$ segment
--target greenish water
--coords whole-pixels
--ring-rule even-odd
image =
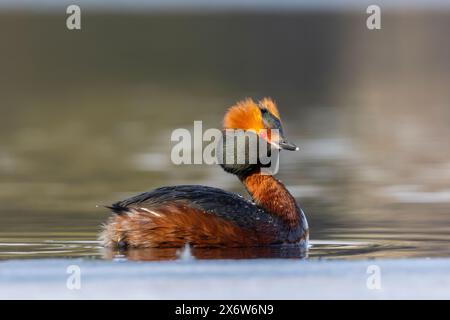
[[[99,227],[110,214],[102,206],[143,191],[165,185],[184,184],[204,184],[244,193],[238,181],[216,167],[204,165],[176,166],[170,162],[170,134],[174,128],[192,128],[194,120],[203,120],[205,128],[220,127],[223,114],[228,106],[247,96],[258,98],[268,95],[278,101],[287,134],[301,148],[301,152],[282,155],[279,176],[298,200],[307,215],[311,230],[311,248],[307,254],[288,248],[193,251],[192,255],[202,258],[278,258],[343,259],[422,257],[448,257],[450,240],[450,153],[448,142],[450,134],[449,58],[450,46],[442,31],[450,28],[448,13],[386,13],[382,31],[370,34],[361,24],[360,17],[354,13],[230,14],[163,14],[109,15],[87,14],[82,32],[68,32],[58,16],[2,12],[0,19],[0,115],[0,259],[27,258],[76,257],[115,259],[125,253],[103,251],[96,240]],[[156,260],[177,258],[176,249],[126,252],[128,259]]]

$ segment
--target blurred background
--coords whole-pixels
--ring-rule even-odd
[[[382,30],[368,30],[366,25],[368,1],[104,1],[3,1],[0,8],[0,258],[69,255],[95,255],[94,247],[73,245],[71,249],[49,246],[59,241],[94,242],[101,223],[110,215],[107,210],[97,207],[158,186],[178,184],[204,184],[245,193],[237,179],[224,173],[219,167],[205,165],[175,166],[170,162],[170,133],[176,128],[192,128],[194,120],[204,120],[204,128],[220,127],[225,109],[244,97],[261,98],[268,95],[278,102],[288,137],[302,148],[300,153],[282,154],[282,165],[279,176],[302,205],[310,223],[312,240],[330,253],[341,240],[368,243],[354,252],[348,248],[339,252],[339,257],[449,256],[450,220],[450,15],[450,1],[380,1]],[[70,3],[81,6],[81,30],[67,30],[66,9]],[[312,251],[311,255],[321,256],[321,251]]]

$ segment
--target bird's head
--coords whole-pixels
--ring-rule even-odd
[[[223,125],[224,129],[239,129],[253,132],[273,146],[278,149],[293,151],[300,150],[297,146],[287,141],[283,129],[278,109],[274,101],[269,98],[265,98],[257,103],[248,98],[240,102],[229,108],[224,118]]]

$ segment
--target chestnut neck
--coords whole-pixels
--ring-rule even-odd
[[[262,174],[258,171],[252,171],[254,172],[240,176],[239,177],[256,204],[261,207],[269,213],[280,218],[290,227],[296,227],[301,221],[300,217],[301,213],[299,208],[294,198],[282,183],[271,175],[266,175]]]

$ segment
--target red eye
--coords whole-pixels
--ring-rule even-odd
[[[270,141],[270,130],[265,129],[260,132],[260,137],[268,141]]]

